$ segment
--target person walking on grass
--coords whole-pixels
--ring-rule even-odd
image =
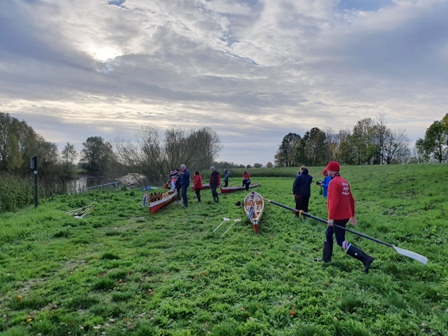
[[[214,202],[219,202],[219,197],[217,192],[217,188],[221,185],[220,174],[221,173],[217,172],[214,166],[211,166],[210,168],[211,172],[210,179],[210,186]]]
[[[331,262],[333,247],[333,234],[335,235],[337,244],[343,248],[347,254],[363,263],[364,267],[364,272],[367,274],[374,258],[366,254],[362,250],[346,241],[344,229],[333,226],[337,225],[345,228],[348,221],[352,225],[356,225],[357,221],[355,217],[355,202],[349,184],[340,174],[340,166],[338,162],[334,161],[330,161],[326,167],[327,173],[332,179],[329,184],[328,195],[328,219],[326,233],[326,240],[323,249],[323,258],[315,261]]]
[[[184,207],[188,207],[188,202],[187,191],[190,184],[190,174],[188,170],[187,169],[185,164],[180,165],[180,171],[179,175],[181,191],[182,196],[183,204]]]
[[[311,175],[309,175],[308,170],[305,166],[302,166],[299,171],[299,173],[294,180],[292,192],[295,197],[296,209],[301,211],[308,212],[309,201],[311,194],[311,184],[313,179]],[[296,217],[298,217],[299,213],[296,213]]]
[[[242,187],[245,187],[247,191],[248,189],[249,191],[249,187],[251,183],[250,176],[250,174],[246,171],[244,171],[243,176],[242,183]]]
[[[200,174],[198,170],[196,170],[194,174],[194,178],[193,180],[195,193],[196,193],[198,203],[199,202],[201,202],[201,197],[200,192],[202,188],[202,177]]]
[[[230,172],[226,169],[224,169],[224,187],[228,187],[229,178],[230,176]]]

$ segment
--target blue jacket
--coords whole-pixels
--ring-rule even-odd
[[[329,184],[331,181],[331,176],[326,176],[322,182],[323,192],[323,197],[327,198],[328,194],[328,188]]]
[[[184,174],[179,174],[180,184],[182,186],[187,186],[187,188],[190,184],[190,174],[188,170],[187,169],[182,173]]]
[[[310,197],[311,195],[311,190],[312,176],[308,174],[308,170],[307,169],[303,169],[302,174],[298,175],[295,180],[293,186],[293,191],[292,189],[293,194],[298,196],[305,197]]]
[[[229,179],[230,174],[228,170],[225,170],[224,173],[224,181],[228,181]]]

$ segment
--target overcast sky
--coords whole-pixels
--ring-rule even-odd
[[[98,0],[0,0],[0,111],[26,122],[48,141],[56,143],[61,151],[66,142],[75,144],[79,151],[88,136],[100,136],[111,142],[117,137],[132,140],[144,126],[197,128],[208,126],[217,131],[223,146],[219,159],[246,164],[274,162],[274,155],[284,135],[291,132],[302,135],[313,127],[334,131],[349,130],[362,118],[381,116],[390,129],[406,131],[413,144],[435,120],[441,120],[448,110],[448,1],[434,0]]]

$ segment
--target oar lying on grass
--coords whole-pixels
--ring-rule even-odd
[[[221,239],[236,223],[236,222],[240,222],[242,220],[240,219],[234,219],[234,223],[228,227],[226,231],[221,235]]]
[[[222,224],[227,221],[230,221],[230,218],[223,218],[223,221],[214,229],[213,233],[217,231]]]
[[[398,253],[418,261],[424,264],[427,264],[428,258],[425,257],[417,253],[403,249],[386,242],[377,239],[364,234],[338,225],[333,225],[336,227],[357,235],[387,246],[392,248]],[[321,218],[319,218],[303,211],[295,209],[274,201],[267,199],[264,200],[268,202],[294,212],[300,215],[314,219],[323,223],[327,223],[327,221]]]
[[[96,206],[94,205],[88,205],[90,206],[85,206],[81,208],[76,209],[68,212],[66,214],[74,216],[76,218],[82,218],[88,213]]]

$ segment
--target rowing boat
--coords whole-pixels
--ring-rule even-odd
[[[246,190],[246,187],[242,186],[233,186],[231,187],[221,187],[220,189],[222,194],[229,193],[237,191]],[[250,184],[249,188],[253,188],[259,186],[260,184],[261,183]]]
[[[201,188],[200,187],[201,191],[203,189],[209,189],[210,188],[210,184],[203,184]],[[195,190],[194,184],[192,187],[192,190]]]
[[[252,190],[245,198],[244,203],[244,208],[245,212],[251,223],[255,232],[258,233],[259,225],[264,209],[264,200],[262,196],[258,193]]]
[[[153,214],[172,201],[177,198],[177,191],[175,188],[175,190],[162,193],[158,193],[150,194],[149,197],[149,203],[148,207],[150,212]]]

